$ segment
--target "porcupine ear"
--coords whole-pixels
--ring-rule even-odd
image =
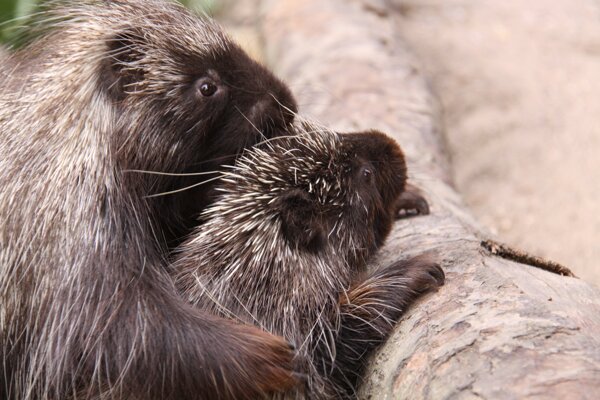
[[[118,33],[107,41],[107,54],[102,65],[103,70],[101,76],[101,80],[100,84],[105,87],[110,96],[117,100],[121,100],[126,96],[127,92],[133,91],[136,83],[142,81],[144,77],[144,73],[139,62],[143,57],[143,48],[144,38],[142,34],[131,28]]]
[[[304,191],[298,189],[294,189],[280,197],[280,214],[283,235],[291,247],[302,249],[315,253],[319,251],[325,246],[327,237],[325,228],[318,215],[318,211],[315,201]]]

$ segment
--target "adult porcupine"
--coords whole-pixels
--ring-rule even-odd
[[[130,399],[255,398],[267,392],[288,388],[291,384],[293,351],[283,339],[200,312],[179,298],[166,269],[166,242],[186,230],[190,216],[189,204],[203,204],[205,192],[160,198],[147,197],[186,185],[183,178],[130,172],[136,170],[176,173],[209,170],[265,136],[270,137],[285,130],[296,107],[289,90],[269,72],[250,59],[210,21],[192,15],[179,5],[156,0],[60,2],[44,15],[38,38],[0,65],[0,289],[0,399]]]
[[[326,399],[352,397],[367,354],[384,340],[406,308],[421,294],[443,283],[444,275],[439,266],[424,257],[395,263],[371,274],[365,274],[366,260],[384,241],[390,230],[405,187],[406,169],[403,153],[393,140],[376,131],[340,135],[304,122],[297,137],[276,138],[259,147],[247,150],[230,172],[226,172],[219,189],[220,198],[203,212],[204,223],[178,250],[179,255],[172,266],[177,286],[192,304],[208,311],[258,325],[269,331],[283,336],[297,346],[301,371],[307,375],[307,387],[286,393],[283,398]]]

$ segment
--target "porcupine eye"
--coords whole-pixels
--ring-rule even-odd
[[[210,83],[205,83],[201,85],[200,90],[201,94],[206,97],[212,96],[215,92],[216,92],[217,88],[216,86]]]
[[[199,94],[204,97],[211,97],[217,92],[218,88],[211,80],[204,78],[201,79],[200,78],[196,84],[196,87]]]
[[[374,176],[373,168],[369,166],[362,166],[359,172],[359,176],[361,180],[362,181],[369,184],[373,182]]]

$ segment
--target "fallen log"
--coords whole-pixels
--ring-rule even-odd
[[[472,216],[453,187],[448,159],[444,146],[439,106],[415,60],[394,27],[394,14],[403,10],[384,0],[262,0],[261,24],[267,60],[290,85],[298,98],[302,113],[315,117],[335,129],[344,131],[374,128],[387,132],[398,140],[407,155],[412,182],[423,189],[430,203],[431,215],[398,221],[388,242],[374,262],[374,267],[426,252],[434,253],[447,273],[447,284],[437,292],[426,296],[408,312],[387,343],[373,358],[359,397],[373,399],[407,398],[414,399],[596,399],[600,394],[600,289],[578,279],[543,270],[565,271],[535,257],[508,258],[507,254],[520,253],[497,244]]]

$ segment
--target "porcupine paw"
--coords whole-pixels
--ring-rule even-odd
[[[243,335],[244,343],[240,343],[239,352],[236,356],[238,358],[236,363],[241,367],[248,378],[247,384],[253,386],[251,390],[247,391],[251,398],[259,398],[251,393],[275,393],[285,391],[299,384],[301,375],[296,371],[296,356],[295,347],[280,337],[267,333],[255,328],[249,328]]]
[[[403,286],[410,291],[420,294],[433,290],[444,284],[445,280],[445,274],[442,268],[437,263],[432,261],[426,256],[421,256],[408,260],[404,260],[393,264],[388,268],[396,271]]]
[[[407,309],[422,294],[438,287],[444,283],[444,271],[427,256],[420,256],[412,259],[399,261],[375,272],[343,294],[340,298],[342,321],[336,344],[337,359],[333,376],[344,394],[352,399],[356,384],[360,378],[369,354],[384,342]]]
[[[426,215],[430,212],[428,203],[418,188],[410,184],[407,184],[404,192],[401,194],[396,203],[396,218],[399,219],[411,217],[419,215]]]
[[[445,277],[444,273],[440,266],[434,262],[427,255],[417,257],[407,260],[401,260],[375,272],[370,276],[353,287],[341,297],[340,301],[349,322],[354,319],[353,324],[375,323],[396,321],[403,313],[420,295],[443,285]],[[381,328],[378,332],[384,332]]]

